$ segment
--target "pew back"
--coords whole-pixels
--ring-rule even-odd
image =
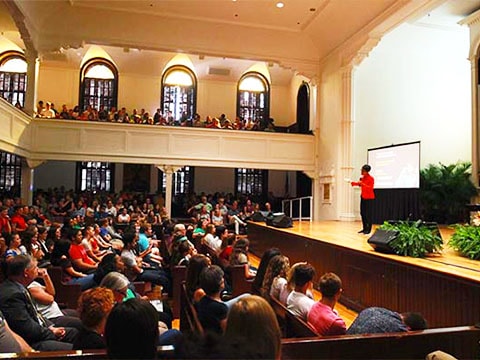
[[[463,326],[465,327],[442,328],[411,332],[384,334],[350,335],[318,338],[282,339],[282,359],[289,359],[418,359],[424,359],[428,353],[439,350],[449,353],[459,359],[469,359],[478,358],[479,354],[480,329],[473,327]]]

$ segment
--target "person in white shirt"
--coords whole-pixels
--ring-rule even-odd
[[[206,234],[203,239],[203,243],[216,252],[217,254],[220,253],[222,246],[222,240],[218,237],[214,235],[216,230],[215,225],[212,224],[208,224],[206,228]]]
[[[315,275],[315,270],[313,266],[307,263],[308,264],[300,264],[294,268],[293,272],[294,290],[289,295],[287,299],[287,307],[290,311],[303,320],[306,321],[310,310],[315,303],[315,301],[306,294],[313,286],[313,279]]]
[[[55,111],[51,109],[51,104],[50,102],[46,102],[46,106],[41,111],[40,116],[44,118],[55,118],[56,116]]]

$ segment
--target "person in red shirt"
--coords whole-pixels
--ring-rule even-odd
[[[334,309],[334,308],[340,297],[342,292],[342,283],[340,278],[334,273],[326,273],[321,277],[319,286],[322,296],[321,300],[317,302],[313,305],[308,313],[307,319],[309,324],[322,336],[344,335],[346,332],[346,325],[344,321]]]
[[[10,233],[12,232],[12,228],[10,223],[10,219],[8,213],[8,207],[4,206],[3,205],[0,209],[0,233]]]
[[[83,235],[81,230],[73,229],[71,234],[70,234],[72,242],[69,251],[69,256],[75,270],[87,273],[93,272],[97,267],[96,262],[88,256],[84,246],[82,245]]]
[[[351,186],[359,186],[361,189],[361,200],[360,209],[362,220],[363,228],[358,233],[369,234],[371,231],[372,226],[373,208],[373,200],[375,199],[374,188],[374,179],[369,173],[371,169],[370,165],[362,165],[361,173],[362,177],[360,178],[358,182],[351,182]]]
[[[28,225],[27,224],[23,215],[23,206],[19,205],[16,205],[14,209],[15,209],[15,212],[11,219],[12,230],[19,232],[22,232],[26,230]]]

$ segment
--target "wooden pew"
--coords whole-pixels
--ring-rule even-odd
[[[172,278],[173,282],[172,286],[173,304],[173,308],[172,310],[174,318],[180,318],[181,294],[182,283],[186,280],[186,266],[174,266],[172,269]]]
[[[204,332],[203,327],[200,322],[198,318],[196,310],[192,302],[187,293],[185,282],[183,282],[181,289],[181,301],[180,326],[180,330],[184,333],[188,333],[203,336]]]
[[[234,266],[230,266],[224,270],[231,281],[232,289],[232,298],[242,294],[247,293],[252,293],[252,284],[253,280],[246,279],[245,274],[245,265],[236,265]]]
[[[73,360],[103,360],[108,358],[106,350],[72,350],[70,351],[57,351],[22,353],[0,353],[0,359],[26,359],[33,360],[37,359],[48,360],[62,360],[66,359]],[[174,346],[171,345],[157,346],[157,359],[170,359],[174,357]]]
[[[60,305],[72,309],[76,309],[78,300],[82,292],[81,285],[77,284],[66,284],[62,281],[63,277],[63,271],[61,267],[56,266],[52,266],[47,269],[56,291],[55,298],[56,302]]]
[[[302,319],[297,316],[289,310],[287,308],[286,313],[286,333],[287,337],[295,337],[299,338],[308,337],[319,337],[320,335],[309,325]]]
[[[314,337],[318,337],[319,335],[314,329],[309,326],[306,322],[299,318],[289,310],[281,303],[275,298],[271,298],[270,303],[276,315],[284,338],[293,338]]]
[[[475,327],[461,326],[463,327],[441,328],[410,332],[383,334],[349,335],[318,338],[282,339],[282,359],[424,359],[427,354],[437,350],[441,350],[450,354],[459,359],[471,359],[478,358],[479,354],[480,329]]]

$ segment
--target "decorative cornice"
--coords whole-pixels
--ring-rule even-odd
[[[468,25],[469,27],[480,22],[480,9],[476,11],[469,15],[465,18],[458,22],[459,25]]]

